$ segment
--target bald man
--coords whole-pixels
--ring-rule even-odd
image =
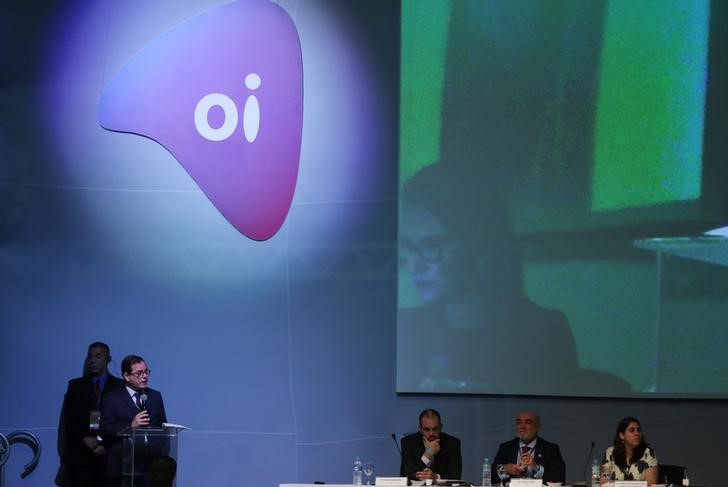
[[[517,437],[500,445],[492,466],[492,479],[494,484],[499,482],[496,470],[498,464],[504,464],[511,478],[521,478],[525,477],[541,479],[545,482],[558,482],[565,483],[565,464],[558,445],[537,436],[542,426],[539,415],[532,411],[522,411],[517,415],[515,427]]]

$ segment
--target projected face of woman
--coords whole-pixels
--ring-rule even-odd
[[[457,281],[456,261],[460,251],[461,245],[449,235],[447,229],[442,225],[437,217],[423,208],[411,206],[404,206],[402,212],[402,217],[400,229],[400,266],[407,271],[423,305],[445,300],[452,297]]]

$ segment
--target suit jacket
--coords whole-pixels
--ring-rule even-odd
[[[558,445],[538,437],[533,453],[536,463],[544,468],[543,482],[558,482],[565,483],[565,463],[561,455],[560,450]],[[519,444],[519,438],[514,439],[501,444],[492,465],[491,470],[492,480],[494,484],[500,481],[497,475],[496,466],[500,464],[517,463]]]
[[[430,468],[444,479],[460,479],[462,474],[462,462],[460,440],[445,433],[440,433],[440,451],[435,455],[434,460]],[[429,468],[422,462],[421,458],[426,450],[423,441],[421,433],[417,432],[402,438],[401,443],[402,457],[400,471],[400,476],[405,476],[415,480],[417,472]]]
[[[83,438],[90,436],[97,436],[98,432],[91,430],[89,426],[90,414],[91,410],[99,410],[99,400],[96,396],[94,388],[92,375],[88,375],[68,381],[67,391],[64,397],[61,419],[61,430],[59,434],[62,438],[64,443],[61,461],[65,465],[72,467],[88,466],[95,460],[95,455],[87,449],[83,442]],[[101,394],[101,398],[124,385],[124,380],[109,374],[106,379]]]
[[[125,428],[130,427],[133,418],[140,412],[125,386],[107,394],[103,399],[101,406],[101,433],[108,450],[107,478],[120,478],[122,471],[122,443],[118,433]],[[146,408],[150,416],[149,427],[162,427],[162,423],[167,421],[166,414],[161,393],[155,389],[146,388],[147,397]]]

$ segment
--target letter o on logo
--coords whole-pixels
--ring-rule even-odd
[[[212,141],[220,141],[226,139],[232,135],[236,128],[238,123],[238,112],[234,102],[226,95],[219,93],[212,93],[203,97],[198,103],[195,109],[194,116],[195,127],[200,135],[206,139]],[[224,123],[218,128],[214,128],[209,125],[208,116],[209,111],[213,106],[217,106],[221,107],[224,113]]]

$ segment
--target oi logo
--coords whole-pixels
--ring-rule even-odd
[[[99,122],[105,129],[138,134],[153,139],[170,151],[224,217],[242,233],[252,239],[263,240],[270,238],[280,229],[289,211],[295,188],[299,164],[303,118],[303,73],[300,42],[295,26],[285,10],[269,0],[238,0],[209,10],[182,23],[153,41],[128,62],[106,87],[99,102]]]

